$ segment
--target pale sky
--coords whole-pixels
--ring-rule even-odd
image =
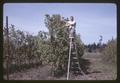
[[[117,12],[116,5],[111,3],[107,4],[109,3],[6,3],[5,5],[4,3],[4,8],[3,13],[4,17],[4,25],[5,23],[5,16],[8,16],[9,18],[9,24],[12,24],[16,26],[16,29],[18,29],[29,32],[34,35],[36,35],[40,30],[44,31],[48,31],[48,30],[45,26],[44,22],[45,14],[51,14],[49,15],[55,14],[59,14],[64,17],[66,18],[72,16],[74,16],[77,25],[76,26],[76,32],[80,34],[81,35],[81,39],[85,44],[94,43],[98,43],[99,39],[99,36],[102,35],[103,37],[103,42],[106,43],[109,39],[116,38],[117,36]]]

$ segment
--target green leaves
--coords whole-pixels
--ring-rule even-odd
[[[107,44],[107,45],[102,53],[103,54],[102,58],[103,56],[103,61],[107,62],[108,63],[116,64],[117,62],[117,43],[116,39],[111,39],[113,40],[109,40]]]
[[[9,35],[10,45],[11,51],[10,49],[11,54],[9,56],[13,57],[12,58],[10,63],[15,62],[16,65],[29,64],[38,60],[38,62],[40,62],[50,64],[52,63],[53,69],[52,73],[53,72],[57,74],[57,72],[58,74],[60,69],[64,71],[66,71],[66,65],[68,61],[69,45],[69,35],[66,27],[65,26],[65,20],[63,20],[61,19],[61,15],[57,14],[51,15],[51,16],[47,14],[45,16],[45,26],[48,28],[49,32],[40,31],[39,30],[38,35],[34,36],[26,32],[20,30],[16,30],[14,26],[9,27]],[[84,51],[83,44],[82,46],[80,38],[78,35],[76,38],[78,53],[78,55],[81,57],[83,55]],[[8,54],[7,53],[7,48],[6,50],[7,45],[6,38],[6,29],[4,29],[4,55]],[[60,72],[62,72],[61,70]]]
[[[59,14],[55,14],[51,16],[50,15],[46,15],[45,22],[46,25],[49,31],[50,35],[51,42],[50,46],[51,50],[50,48],[51,52],[51,57],[50,55],[51,62],[53,62],[52,66],[54,66],[52,67],[56,69],[53,69],[53,71],[55,74],[58,73],[59,67],[63,67],[61,68],[65,71],[67,70],[65,70],[67,66],[66,65],[68,61],[69,45],[69,37],[67,29],[65,26],[65,20],[61,20],[61,16]],[[83,55],[84,51],[83,45],[81,45],[81,42],[80,37],[77,36],[76,40],[77,44],[78,53],[80,57]]]

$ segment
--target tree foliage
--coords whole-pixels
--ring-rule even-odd
[[[107,62],[108,63],[116,64],[117,62],[117,43],[116,39],[111,39],[113,40],[109,40],[107,44],[107,45],[102,53],[103,55],[103,61]]]
[[[3,32],[4,38],[4,64],[6,64],[6,57],[5,57],[8,53],[7,45],[9,45],[10,49],[9,58],[10,59],[9,68],[13,67],[11,66],[13,65],[17,65],[16,68],[18,67],[19,71],[28,66],[24,66],[24,67],[21,65],[29,65],[33,67],[34,67],[35,64],[48,64],[52,65],[52,70],[51,68],[52,73],[54,76],[59,75],[65,72],[66,72],[67,65],[68,61],[69,45],[69,37],[68,30],[65,25],[65,20],[62,20],[60,15],[58,14],[53,15],[51,16],[46,14],[45,17],[45,24],[49,31],[50,32],[39,31],[37,35],[35,36],[32,35],[27,32],[21,31],[22,30],[17,30],[16,31],[15,26],[9,26],[9,43],[7,43],[7,32],[5,27]],[[76,40],[75,40],[77,44],[78,56],[81,57],[84,53],[84,46],[82,43],[81,38],[80,40],[80,35],[76,35]],[[6,67],[3,68],[6,69]]]
[[[67,64],[68,60],[69,46],[69,38],[68,31],[65,25],[65,20],[62,20],[60,15],[58,14],[53,15],[51,16],[47,14],[45,18],[45,23],[47,28],[48,28],[50,35],[51,45],[50,43],[51,47],[50,45],[51,49],[51,53],[50,54],[51,56],[49,57],[52,57],[52,61],[51,59],[53,68],[52,72],[53,71],[55,75],[59,73],[59,72],[66,71]],[[76,38],[77,47],[78,51],[78,55],[81,57],[82,56],[84,52],[84,48],[80,39],[80,36],[77,35]]]

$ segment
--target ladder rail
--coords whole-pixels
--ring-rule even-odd
[[[70,60],[71,54],[71,50],[72,38],[71,38],[70,42],[69,55],[68,66],[67,70],[68,68],[67,76],[67,80],[69,80],[69,76],[70,64]]]

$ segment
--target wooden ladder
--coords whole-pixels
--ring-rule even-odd
[[[78,55],[77,51],[76,42],[75,41],[73,42],[74,39],[72,38],[70,38],[70,42],[69,53],[68,65],[67,76],[67,80],[69,80],[69,76],[70,70],[73,71],[74,74],[76,75],[81,74],[85,76],[86,76],[84,72],[82,70],[80,66]]]

